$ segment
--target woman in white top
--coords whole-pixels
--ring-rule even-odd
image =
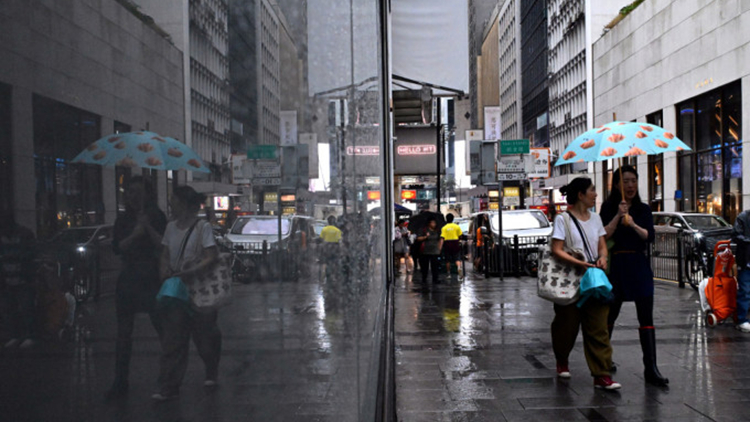
[[[162,325],[161,343],[162,353],[160,360],[159,391],[151,396],[155,401],[165,401],[178,397],[180,387],[187,368],[189,349],[191,335],[200,356],[204,362],[206,371],[205,386],[210,388],[217,385],[218,369],[221,347],[221,333],[217,325],[217,311],[197,312],[173,302],[160,307],[159,315]],[[172,201],[173,220],[167,225],[162,242],[163,247],[160,270],[162,280],[172,277],[180,277],[188,286],[192,276],[214,263],[218,256],[218,249],[215,243],[210,224],[206,221],[198,218],[198,212],[206,197],[187,185],[174,189]],[[184,250],[180,258],[183,241],[185,242]]]
[[[620,389],[621,385],[613,381],[610,376],[612,349],[609,339],[607,324],[609,306],[594,300],[588,300],[580,309],[575,303],[565,306],[554,304],[555,316],[551,328],[553,347],[557,363],[557,373],[560,378],[570,378],[568,359],[569,355],[574,346],[580,326],[582,328],[585,355],[591,374],[594,378],[594,386],[608,390]],[[578,177],[559,190],[566,196],[570,224],[569,231],[572,238],[572,247],[586,251],[584,242],[587,242],[590,257],[581,258],[571,255],[564,248],[566,232],[565,228],[566,220],[562,214],[555,217],[551,248],[551,253],[560,260],[585,269],[591,267],[606,268],[607,260],[606,232],[599,215],[590,211],[595,205],[597,194],[591,180],[586,177]],[[583,238],[575,222],[577,220],[586,238]]]

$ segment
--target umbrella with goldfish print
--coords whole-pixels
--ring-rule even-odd
[[[691,149],[672,133],[658,126],[646,123],[636,122],[621,122],[615,121],[587,131],[572,141],[562,153],[554,166],[580,162],[590,162],[641,155],[653,155],[671,151],[679,151]]]
[[[208,173],[210,172],[206,165],[192,149],[183,143],[173,138],[161,136],[153,132],[145,131],[118,133],[106,136],[91,144],[73,159],[73,163],[85,163],[109,166],[140,167],[161,170],[185,170]]]

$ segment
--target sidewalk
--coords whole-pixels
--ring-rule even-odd
[[[371,345],[373,334],[365,330],[376,322],[364,319],[360,327],[355,326],[353,313],[325,312],[324,296],[317,282],[304,280],[297,282],[270,282],[236,285],[233,303],[220,311],[219,324],[223,333],[223,347],[218,390],[210,391],[203,388],[203,365],[192,344],[188,369],[178,400],[160,404],[153,403],[149,396],[156,391],[160,347],[157,336],[145,314],[137,317],[128,397],[113,403],[104,403],[104,394],[113,380],[116,330],[114,296],[105,294],[99,301],[85,304],[72,342],[61,344],[44,344],[29,350],[0,350],[0,420],[17,422],[198,421],[355,421],[371,395],[367,385],[372,354],[379,350]],[[362,314],[375,315],[371,301],[360,306]]]
[[[624,386],[618,393],[595,390],[584,358],[580,334],[570,358],[571,380],[557,380],[550,338],[550,326],[553,316],[552,304],[537,297],[535,278],[486,279],[469,273],[463,284],[441,284],[425,293],[421,291],[420,277],[399,279],[395,296],[397,412],[400,421],[621,421],[625,420],[674,421],[750,421],[750,334],[739,333],[731,323],[711,328],[705,327],[695,291],[690,288],[680,289],[675,283],[657,282],[654,314],[659,368],[670,380],[670,388],[662,389],[645,384],[634,304],[626,303],[615,328],[612,344],[619,371],[612,377]]]

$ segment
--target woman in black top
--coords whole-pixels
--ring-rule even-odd
[[[121,256],[123,269],[117,280],[116,293],[117,335],[115,365],[115,379],[112,386],[106,395],[106,399],[113,399],[127,394],[128,388],[129,367],[132,348],[132,335],[134,328],[135,313],[147,312],[156,331],[160,333],[160,325],[155,313],[155,298],[161,283],[159,276],[159,263],[161,251],[161,239],[167,223],[165,214],[158,208],[152,186],[139,176],[129,179],[125,194],[125,205],[126,211],[117,217],[113,231],[113,248],[115,253]]]
[[[647,382],[659,386],[665,386],[670,381],[661,375],[656,365],[655,333],[653,322],[654,285],[653,274],[647,254],[648,244],[654,241],[654,229],[652,213],[649,206],[643,203],[638,194],[638,174],[633,166],[623,166],[621,171],[615,171],[612,183],[612,192],[603,205],[600,214],[607,233],[607,239],[614,241],[610,254],[610,270],[609,275],[615,299],[610,308],[608,322],[610,337],[623,302],[628,301],[635,302],[639,324],[639,333],[643,353],[644,375]],[[621,176],[624,195],[620,190],[620,180]]]

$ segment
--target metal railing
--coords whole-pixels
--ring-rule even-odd
[[[699,241],[692,232],[680,231],[678,232],[657,233],[655,239],[648,252],[655,278],[677,281],[682,288],[686,284],[696,287],[706,277],[710,276],[713,263],[712,251],[708,249],[717,239]],[[501,243],[493,242],[489,236],[485,236],[482,247],[471,245],[471,254],[475,272],[483,273],[485,277],[498,276],[536,276],[539,246],[549,241],[548,236],[516,236],[504,239]]]

